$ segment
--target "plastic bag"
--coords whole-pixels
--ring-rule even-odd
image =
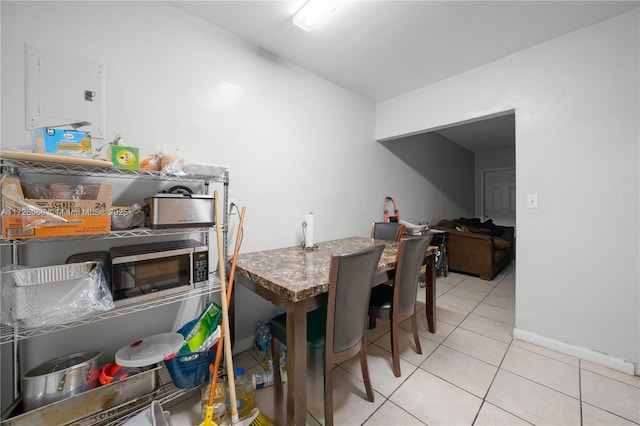
[[[158,151],[161,158],[161,165],[160,169],[162,175],[166,175],[183,176],[187,174],[183,171],[184,163],[184,159],[179,156],[178,152],[179,150],[175,147],[166,146],[158,147]]]
[[[219,339],[220,335],[220,325],[222,312],[220,306],[211,301],[207,306],[201,315],[191,325],[191,322],[183,334],[186,342],[179,352],[180,355],[184,354],[209,350]]]
[[[63,199],[86,200],[96,200],[100,188],[100,184],[76,184],[76,185],[60,183],[43,184],[39,183],[24,183],[22,186],[27,199]]]
[[[139,204],[136,203],[127,207],[112,207],[110,212],[112,229],[117,230],[130,229],[142,226],[144,225],[145,214]]]
[[[209,164],[195,163],[186,164],[183,169],[186,175],[193,176],[216,176],[221,175],[228,170],[228,166],[222,165]]]
[[[158,154],[151,154],[153,155],[148,155],[140,159],[140,169],[143,170],[161,171],[161,156]]]
[[[35,268],[29,268],[16,265],[9,265],[2,268],[1,314],[0,319],[6,325],[21,325],[29,328],[61,324],[113,309],[114,303],[99,262],[94,261]]]

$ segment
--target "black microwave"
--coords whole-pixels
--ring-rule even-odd
[[[118,306],[129,301],[137,301],[158,296],[188,290],[208,283],[208,272],[209,266],[208,247],[200,242],[193,240],[178,240],[171,241],[110,248],[111,268],[111,290],[113,298]]]

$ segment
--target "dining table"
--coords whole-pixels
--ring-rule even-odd
[[[356,236],[333,240],[318,242],[313,249],[296,246],[239,254],[236,261],[237,282],[253,291],[265,299],[286,312],[287,382],[286,425],[302,425],[306,424],[307,399],[307,313],[327,304],[329,278],[330,260],[333,255],[355,251],[374,245],[385,245],[379,262],[372,285],[381,284],[393,279],[398,249],[398,242]],[[425,254],[426,317],[429,331],[435,334],[435,258],[438,248],[430,245]],[[281,411],[276,406],[276,412]]]

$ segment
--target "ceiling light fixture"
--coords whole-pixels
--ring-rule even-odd
[[[293,17],[293,23],[300,28],[307,32],[308,32],[315,26],[316,26],[333,12],[334,12],[340,0],[308,0],[296,13]]]

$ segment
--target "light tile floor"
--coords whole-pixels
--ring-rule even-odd
[[[402,377],[396,378],[392,372],[388,323],[379,320],[376,328],[368,331],[368,358],[372,384],[375,392],[375,403],[367,402],[357,357],[334,368],[334,421],[336,425],[515,425],[525,424],[546,425],[623,425],[640,424],[640,377],[628,375],[512,338],[512,331],[515,321],[515,263],[489,282],[465,275],[453,273],[437,279],[437,334],[428,333],[424,311],[424,289],[419,289],[419,331],[423,354],[415,353],[408,319],[403,323],[400,338]],[[309,376],[307,425],[324,425],[321,368]],[[273,418],[273,386],[256,392],[256,404],[265,415]],[[235,366],[244,366],[250,373],[260,371],[261,367],[252,350],[233,357]]]

